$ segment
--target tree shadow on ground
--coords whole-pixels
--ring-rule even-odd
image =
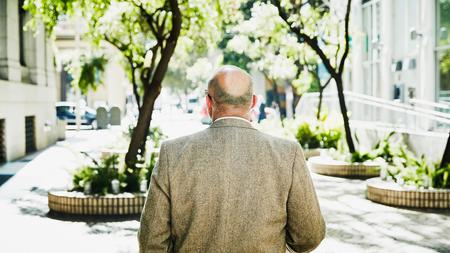
[[[366,199],[366,184],[363,180],[339,178],[317,175],[312,175],[323,214],[327,223],[327,237],[344,244],[357,247],[366,252],[383,252],[404,247],[413,247],[418,250],[428,250],[432,252],[450,252],[450,210],[399,208],[379,204]]]

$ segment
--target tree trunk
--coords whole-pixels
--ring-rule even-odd
[[[441,162],[440,167],[442,168],[446,166],[448,164],[450,164],[450,133],[449,135],[446,146]]]
[[[296,89],[295,88],[292,84],[292,82],[290,82],[290,85],[292,90],[293,98],[292,105],[292,109],[294,117],[295,119],[295,113],[296,107],[298,103],[300,100],[301,96],[296,93]]]
[[[168,37],[164,44],[162,40],[157,42],[161,50],[159,61],[153,73],[153,67],[149,70],[150,76],[141,76],[141,80],[144,87],[144,96],[140,110],[137,124],[133,132],[127,153],[125,157],[125,162],[127,167],[134,168],[137,161],[137,156],[139,153],[143,153],[151,121],[155,101],[161,92],[161,85],[167,71],[168,65],[173,54],[180,34],[182,22],[182,17],[177,0],[169,0],[169,3],[172,13],[171,17],[172,21],[172,26]],[[152,56],[152,62],[155,58],[156,54]],[[165,34],[159,34],[159,35],[164,37]]]
[[[125,162],[128,168],[134,168],[137,161],[137,155],[144,155],[146,141],[148,134],[152,117],[153,109],[156,99],[160,93],[160,88],[156,87],[152,87],[145,91],[143,101],[139,114],[137,124],[133,132],[129,146],[128,151],[125,157]]]
[[[320,86],[319,89],[319,98],[317,112],[317,116],[316,114],[317,120],[320,120],[322,106],[323,98],[323,94],[324,88],[323,90]]]
[[[353,141],[350,127],[349,122],[348,113],[345,101],[343,86],[343,81],[341,76],[339,75],[338,75],[333,77],[336,83],[338,93],[339,103],[343,120],[345,132],[345,136],[348,146],[350,154],[355,152],[355,147]]]

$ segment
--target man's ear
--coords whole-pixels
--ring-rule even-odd
[[[206,95],[205,100],[206,98],[206,104],[208,108],[210,108],[212,103],[211,99],[209,95]]]
[[[256,106],[257,102],[257,96],[256,95],[252,95],[251,108],[254,108]]]
[[[213,102],[210,96],[208,95],[207,94],[205,98],[206,102],[206,107],[208,115],[212,118],[212,102]]]

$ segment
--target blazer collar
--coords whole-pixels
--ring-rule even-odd
[[[250,122],[248,122],[244,120],[232,118],[222,118],[224,119],[217,120],[211,124],[210,128],[227,127],[239,127],[246,128],[255,129]]]

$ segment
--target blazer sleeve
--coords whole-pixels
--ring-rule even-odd
[[[152,172],[148,194],[141,216],[140,223],[140,227],[138,232],[139,248],[139,253],[150,252],[154,253],[159,252],[169,252],[172,246],[171,235],[170,209],[171,203],[169,191],[169,168],[168,159],[166,151],[166,145],[163,143],[160,150],[159,159]]]
[[[288,247],[296,252],[309,252],[318,246],[325,236],[325,224],[318,202],[314,187],[300,146],[297,143],[295,149],[296,149],[294,161],[292,169],[292,182],[287,203],[287,218],[286,241]]]

